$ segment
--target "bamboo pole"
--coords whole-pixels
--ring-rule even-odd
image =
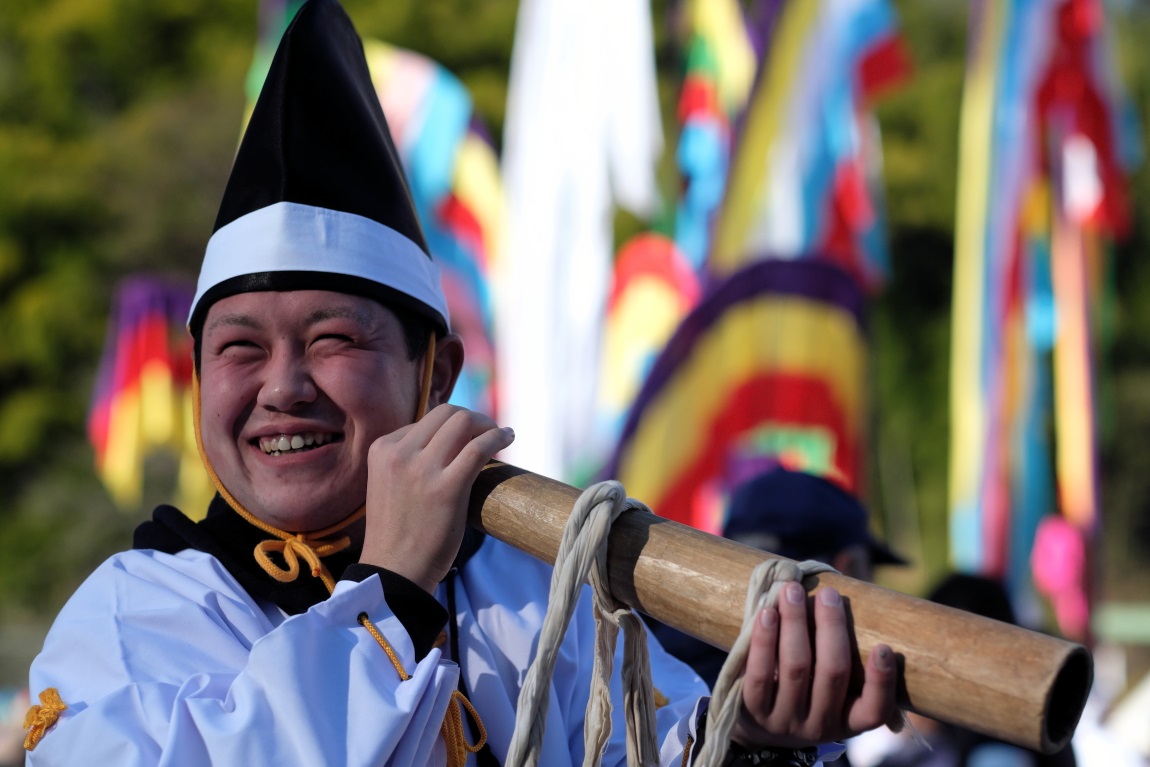
[[[808,578],[805,584],[810,595],[826,584],[843,594],[857,644],[859,669],[875,644],[886,643],[895,651],[901,666],[899,703],[909,710],[1049,754],[1069,742],[1085,704],[1093,675],[1092,658],[1083,646],[916,598],[829,572]],[[609,541],[611,587],[615,597],[635,609],[720,648],[728,650],[739,632],[750,574],[759,563],[774,556],[647,513],[626,513],[614,524]],[[577,488],[495,461],[482,471],[471,494],[470,523],[496,538],[549,563],[554,562],[566,521],[580,492]]]

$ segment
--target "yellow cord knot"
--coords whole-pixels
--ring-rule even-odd
[[[470,702],[462,693],[457,690],[452,693],[451,701],[441,728],[447,751],[447,767],[464,767],[468,753],[478,753],[486,743],[487,733],[478,714]],[[472,744],[468,743],[464,730],[462,709],[464,708],[469,712],[476,723],[479,731],[478,743]]]
[[[40,705],[31,705],[26,715],[23,726],[27,733],[24,743],[24,748],[28,751],[32,751],[43,737],[46,731],[55,724],[59,717],[60,713],[67,709],[67,705],[62,701],[56,688],[47,688],[39,694]]]
[[[331,540],[319,540],[311,538],[304,532],[278,540],[262,540],[255,548],[254,555],[257,562],[265,572],[281,583],[291,582],[298,578],[300,570],[299,560],[301,557],[309,564],[312,576],[321,578],[330,592],[334,587],[334,580],[320,558],[342,551],[350,546],[350,538],[346,536]],[[270,551],[280,553],[287,564],[286,568],[278,565],[269,556]]]

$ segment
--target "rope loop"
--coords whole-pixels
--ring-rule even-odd
[[[334,589],[334,580],[320,558],[342,551],[350,546],[350,538],[346,536],[330,540],[318,540],[310,537],[305,533],[300,533],[278,540],[266,539],[257,544],[254,551],[254,557],[263,570],[274,579],[282,583],[288,583],[297,579],[300,573],[299,558],[307,562],[312,576],[321,578],[330,592]],[[275,552],[282,555],[287,566],[282,568],[271,559],[269,552]]]
[[[620,627],[625,634],[623,679],[628,765],[656,765],[658,754],[654,712],[655,706],[645,629],[638,616],[609,593],[607,546],[611,525],[626,510],[650,511],[643,505],[627,498],[621,483],[612,480],[591,486],[580,495],[564,529],[553,572],[549,597],[549,606],[543,622],[535,658],[528,671],[518,701],[515,731],[508,753],[507,764],[512,767],[534,767],[538,764],[548,707],[550,682],[562,638],[573,614],[584,580],[591,583],[596,624],[596,646],[592,684],[585,719],[585,767],[599,764],[611,732],[610,678],[613,670],[614,651]]]
[[[486,743],[487,737],[486,730],[475,709],[465,695],[457,690],[452,693],[447,713],[441,727],[441,734],[445,742],[447,754],[447,767],[464,767],[468,754],[478,753]],[[479,735],[477,742],[473,744],[469,743],[464,730],[463,715],[464,708],[470,714],[478,727]]]

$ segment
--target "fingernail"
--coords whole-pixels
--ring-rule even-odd
[[[502,430],[505,435],[513,439],[514,439],[515,435],[514,430],[510,427],[502,427],[501,431]]]
[[[778,618],[776,610],[772,607],[765,607],[759,611],[759,622],[762,627],[768,629],[772,629],[776,626]]]
[[[802,604],[805,600],[805,593],[801,585],[795,582],[792,582],[786,585],[785,596],[788,602],[792,604]]]
[[[893,654],[889,647],[882,646],[876,649],[876,668],[881,671],[890,671],[893,667]]]
[[[842,601],[840,596],[836,589],[825,587],[818,591],[820,601],[824,606],[833,607],[841,605]]]

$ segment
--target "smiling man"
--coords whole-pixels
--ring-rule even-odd
[[[519,692],[542,624],[551,567],[466,527],[466,506],[477,473],[514,435],[483,415],[446,404],[463,362],[462,343],[450,330],[447,308],[353,27],[335,0],[309,0],[285,33],[239,150],[203,264],[188,326],[195,340],[197,439],[218,494],[200,523],[165,505],[137,530],[134,549],[113,556],[84,583],[58,616],[31,670],[31,690],[40,698],[27,719],[29,764],[491,765],[504,763],[511,740]],[[741,716],[729,749],[732,763],[810,764],[822,744],[886,722],[894,715],[894,663],[888,647],[871,652],[861,689],[851,685],[851,649],[843,606],[831,588],[810,608],[801,587],[792,583],[779,607],[761,611],[750,648]],[[584,762],[583,722],[594,670],[594,621],[586,593],[563,641],[551,686],[541,764],[558,767]],[[656,713],[663,765],[689,764],[697,750],[707,689],[692,672],[652,644],[652,674],[668,702]],[[625,763],[621,700],[615,700],[617,719],[602,761]]]

